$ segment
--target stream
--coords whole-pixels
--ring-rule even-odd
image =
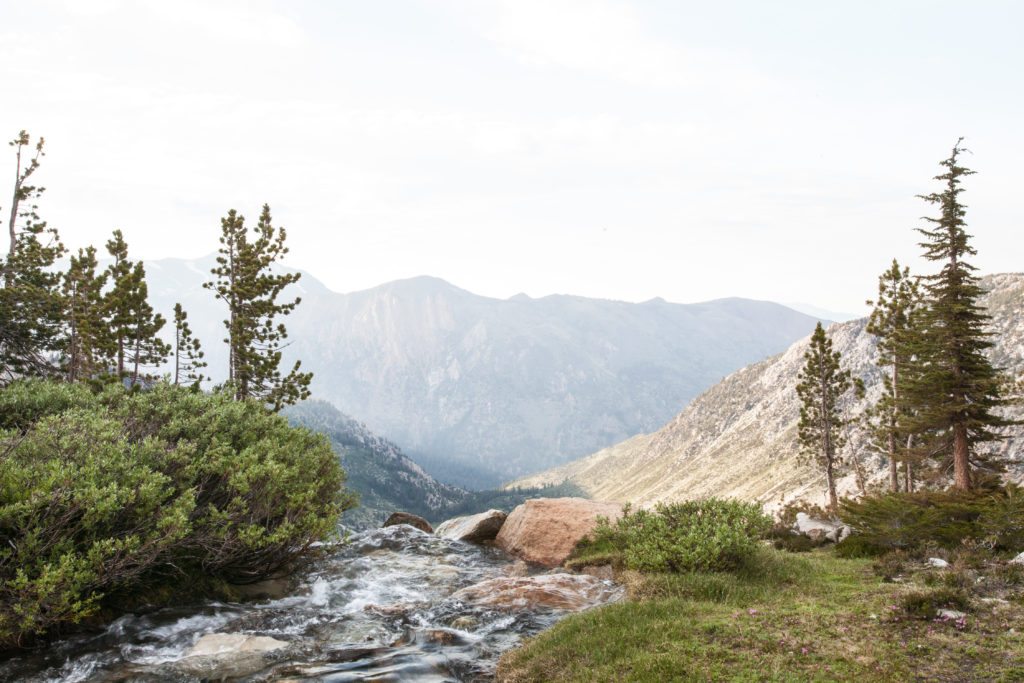
[[[458,591],[481,582],[522,573],[523,566],[498,549],[439,538],[404,525],[358,533],[300,575],[297,589],[279,599],[237,603],[211,602],[122,616],[102,631],[77,635],[0,662],[0,681],[179,681],[222,680],[269,681],[491,681],[499,655],[567,615],[567,610],[518,599],[501,605],[452,597]],[[202,636],[213,633],[268,637],[282,642],[273,652],[250,654],[240,661],[188,655]],[[598,582],[586,597],[583,608],[618,599],[623,591],[610,582]],[[549,604],[560,605],[558,594]],[[548,592],[560,590],[554,586],[543,589]]]

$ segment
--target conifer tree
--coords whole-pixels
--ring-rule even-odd
[[[205,378],[199,371],[207,366],[199,340],[195,338],[187,321],[187,315],[179,302],[174,305],[174,323],[175,327],[174,352],[175,363],[173,381],[176,386],[180,384],[189,384],[197,388]]]
[[[914,413],[908,397],[907,387],[911,379],[910,369],[917,330],[916,325],[921,303],[918,282],[910,276],[909,268],[902,268],[894,258],[890,268],[879,277],[878,299],[866,303],[874,306],[866,330],[878,338],[879,364],[884,370],[882,394],[877,403],[867,411],[871,436],[871,446],[889,459],[889,487],[894,493],[900,490],[898,478],[898,462],[904,464],[904,490],[912,491],[912,457],[913,433],[908,430],[907,423]]]
[[[106,250],[113,260],[106,270],[113,286],[106,296],[106,311],[111,333],[113,348],[113,362],[118,376],[122,377],[125,373],[126,344],[133,336],[132,323],[138,300],[138,293],[134,288],[135,282],[132,276],[133,263],[128,259],[128,246],[120,230],[115,229],[111,239],[106,242]]]
[[[816,461],[824,469],[830,508],[833,514],[838,510],[838,502],[835,483],[840,463],[838,453],[845,441],[843,430],[848,421],[843,418],[839,405],[843,395],[851,389],[860,386],[851,376],[850,372],[841,368],[841,354],[833,349],[832,343],[819,321],[812,335],[809,347],[804,356],[806,362],[798,377],[797,392],[801,401],[800,417],[798,427],[798,439],[802,452]]]
[[[64,370],[67,381],[72,382],[87,379],[105,370],[103,358],[107,331],[102,317],[103,305],[102,291],[106,278],[105,274],[97,273],[96,249],[91,246],[85,249],[79,249],[77,256],[72,256],[63,280],[63,291],[65,306],[65,318],[67,327],[64,351]]]
[[[60,283],[61,275],[53,267],[57,260],[66,253],[56,229],[50,227],[38,216],[38,205],[32,202],[42,195],[44,188],[30,185],[26,182],[39,167],[45,141],[40,137],[35,146],[35,155],[23,166],[22,150],[31,145],[28,132],[22,131],[9,145],[15,147],[17,160],[13,198],[7,222],[10,240],[6,258],[2,260],[0,284],[0,383],[24,376],[44,376],[57,372],[53,357],[57,353],[63,328]]]
[[[133,292],[132,307],[129,309],[133,317],[128,328],[131,335],[127,341],[126,366],[130,363],[131,367],[130,377],[132,386],[150,375],[141,373],[143,368],[156,368],[166,361],[172,348],[157,335],[167,322],[161,314],[155,313],[148,301],[148,287],[146,283],[144,265],[140,262],[135,262],[131,271],[129,291]]]
[[[302,301],[297,296],[292,302],[278,303],[277,298],[287,285],[297,282],[301,274],[274,272],[273,266],[289,251],[284,244],[286,236],[285,229],[273,227],[269,206],[265,204],[251,239],[243,217],[232,209],[222,221],[222,231],[217,266],[210,271],[215,280],[203,284],[228,306],[228,319],[223,322],[229,334],[225,340],[229,348],[229,387],[238,401],[251,398],[264,402],[276,410],[308,397],[312,374],[300,372],[301,362],[297,360],[288,375],[282,375],[279,367],[287,336],[286,327],[281,323],[275,323],[276,317],[289,314]]]
[[[984,463],[984,454],[978,449],[981,444],[1002,438],[997,429],[1013,423],[995,412],[1007,403],[1000,395],[1001,375],[985,354],[993,346],[986,328],[990,320],[979,303],[983,291],[967,258],[976,254],[966,230],[966,207],[961,201],[962,179],[975,172],[960,164],[962,137],[956,143],[949,158],[939,163],[946,170],[934,178],[945,184],[943,191],[919,196],[939,208],[939,217],[924,217],[930,227],[916,229],[925,237],[921,245],[926,259],[942,264],[939,273],[923,277],[925,301],[921,316],[921,330],[915,350],[917,358],[909,393],[918,410],[912,422],[914,430],[928,434],[927,453],[938,457],[951,458],[955,488],[969,491],[974,485],[973,468]]]

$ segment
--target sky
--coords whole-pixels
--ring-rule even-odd
[[[1023,3],[1007,1],[714,2],[585,0],[382,0],[376,1],[38,0],[0,3],[0,131],[11,140],[21,128],[48,141],[38,181],[48,188],[40,211],[72,247],[102,243],[119,227],[138,258],[199,257],[216,250],[220,218],[232,207],[254,220],[265,201],[288,232],[288,265],[309,271],[333,290],[347,292],[426,273],[477,293],[496,297],[564,293],[637,302],[655,297],[687,303],[730,296],[803,303],[859,314],[892,257],[924,273],[914,229],[931,209],[914,196],[939,188],[931,179],[959,136],[966,136],[966,163],[979,172],[967,180],[968,221],[981,272],[1024,271],[1024,170]],[[0,156],[0,179],[14,176],[13,152]],[[8,191],[0,189],[0,209],[6,217]]]

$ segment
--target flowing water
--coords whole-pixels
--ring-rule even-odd
[[[302,575],[299,588],[281,599],[242,603],[211,602],[122,617],[101,632],[80,635],[56,642],[43,651],[23,654],[0,663],[0,680],[37,681],[188,681],[237,677],[241,680],[404,681],[490,681],[499,655],[564,616],[564,611],[534,606],[507,610],[467,604],[451,597],[455,591],[491,578],[507,576],[512,560],[499,550],[439,538],[403,525],[361,533]],[[206,659],[186,656],[199,639],[209,632],[269,636],[287,645],[265,655],[254,668],[232,670],[229,666],[198,671],[192,663]],[[615,599],[620,593],[610,584],[600,601]]]

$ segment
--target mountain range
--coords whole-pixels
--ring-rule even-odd
[[[314,373],[313,394],[366,424],[370,430],[402,445],[411,458],[440,479],[474,488],[484,488],[576,458],[640,433],[655,430],[695,396],[737,368],[780,351],[812,329],[817,319],[774,303],[736,298],[680,305],[656,299],[639,304],[560,295],[534,299],[522,294],[505,300],[479,296],[432,277],[417,277],[347,294],[334,293],[307,273],[287,292],[304,300],[285,320],[292,344],[285,350],[285,362],[298,357]],[[202,285],[213,263],[213,256],[196,260],[168,259],[146,262],[151,296],[158,311],[168,311],[177,300],[184,305],[197,336],[203,341],[214,379],[224,379],[223,308]]]
[[[797,444],[798,399],[795,388],[810,338],[804,338],[783,353],[738,370],[702,394],[659,430],[636,436],[572,463],[515,481],[509,486],[532,486],[568,482],[595,499],[649,505],[659,502],[716,496],[761,501],[771,509],[798,499],[823,504],[825,493],[823,475],[799,456]],[[990,355],[995,364],[1017,377],[1024,377],[1024,273],[987,276],[981,283],[988,290],[983,301],[990,315],[993,346]],[[864,400],[848,400],[845,411],[855,417],[880,395],[882,379],[878,369],[876,339],[866,332],[866,319],[832,325],[827,331],[846,368],[865,381],[867,392]],[[868,483],[881,484],[887,466],[882,457],[870,454],[863,431],[851,429],[845,455],[861,463]],[[1006,439],[991,446],[1007,461],[1009,478],[1024,482],[1024,425],[1008,429]],[[849,493],[859,488],[852,471],[839,481],[839,491]],[[1024,404],[1006,409],[1011,418],[1024,419]]]

